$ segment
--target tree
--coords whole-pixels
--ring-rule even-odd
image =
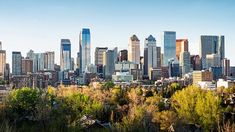
[[[179,115],[179,117],[190,123],[199,124],[203,126],[204,130],[211,130],[215,127],[219,120],[220,110],[220,98],[211,91],[207,91],[201,90],[201,89],[194,86],[189,86],[189,87],[175,93],[172,98],[172,105]]]
[[[184,119],[188,122],[190,123],[194,123],[198,120],[198,116],[195,110],[198,94],[199,96],[202,91],[201,89],[194,86],[189,86],[189,87],[175,93],[172,98],[172,105],[175,110],[176,110],[179,115],[179,117]]]
[[[153,115],[153,122],[161,124],[160,125],[160,129],[165,131],[169,129],[170,126],[176,123],[177,119],[177,114],[173,111],[172,111],[166,110],[168,111],[156,112],[157,113]]]
[[[22,119],[26,117],[32,118],[32,117],[34,118],[36,107],[40,100],[42,92],[37,89],[33,89],[28,87],[24,87],[24,88],[14,90],[10,93],[6,102],[7,112],[9,115],[9,117],[14,116],[10,119],[19,120],[17,119]]]
[[[220,98],[218,96],[212,95],[214,94],[210,91],[207,92],[202,94],[198,97],[196,104],[196,112],[199,117],[199,122],[201,122],[206,130],[210,130],[214,128],[216,128],[215,127],[219,121],[220,105]]]

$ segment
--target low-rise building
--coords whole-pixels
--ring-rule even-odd
[[[233,86],[235,83],[234,81],[229,80],[225,81],[224,79],[219,79],[217,82],[217,88],[221,87],[228,88],[233,87]]]

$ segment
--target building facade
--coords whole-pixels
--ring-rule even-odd
[[[136,64],[140,64],[140,41],[136,35],[134,35],[130,37],[128,47],[128,59],[129,61],[134,63]]]
[[[60,57],[60,61],[61,71],[68,70],[72,69],[71,68],[71,43],[69,39],[61,39],[61,48]]]
[[[176,32],[172,31],[164,31],[163,34],[163,43],[164,47],[163,51],[164,49],[163,60],[163,65],[166,66],[168,65],[168,61],[171,59],[175,59],[176,57]]]
[[[80,72],[83,73],[85,72],[85,69],[87,65],[91,64],[91,51],[90,53],[91,48],[91,44],[90,29],[86,28],[83,28],[81,32],[80,31],[79,40],[80,56]]]
[[[157,68],[157,53],[156,40],[151,34],[149,37],[145,39],[144,55],[144,74],[145,76],[149,76],[150,78],[151,74],[151,69],[153,69]]]
[[[180,63],[180,56],[181,52],[185,52],[184,51],[188,52],[188,39],[177,39],[176,42],[176,57],[179,61]]]
[[[47,70],[54,70],[55,60],[55,53],[53,52],[47,51],[49,52],[45,52],[44,57],[44,68]]]
[[[186,51],[182,51],[180,54],[180,60],[179,58],[180,62],[179,60],[180,65],[182,68],[182,76],[190,72],[190,53]]]
[[[202,69],[206,69],[207,68],[206,63],[206,55],[211,54],[216,54],[220,55],[220,60],[221,60],[225,57],[224,48],[225,48],[224,43],[224,36],[216,36],[206,35],[202,35],[200,38],[199,53],[201,54],[199,54],[201,58],[202,65]]]
[[[106,47],[96,47],[95,52],[95,65],[103,65],[103,53],[107,51],[109,49]]]
[[[12,54],[12,75],[21,75],[22,59],[21,52],[19,52],[13,51]]]

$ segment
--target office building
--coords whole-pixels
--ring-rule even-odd
[[[105,78],[107,79],[111,79],[112,76],[114,72],[115,67],[114,58],[114,50],[108,50],[105,52],[103,52],[103,58],[104,56],[103,60],[104,74]]]
[[[4,69],[4,80],[8,82],[6,83],[9,83],[10,77],[10,65],[7,63],[6,62]]]
[[[44,68],[47,70],[54,70],[55,60],[55,53],[53,52],[48,52],[50,51],[44,53]]]
[[[180,56],[181,52],[185,52],[184,51],[188,52],[188,40],[186,39],[177,39],[176,42],[176,57],[179,61],[180,63]]]
[[[168,65],[169,60],[177,58],[176,57],[176,32],[170,31],[164,31],[163,34],[163,49],[164,47],[163,51],[164,49],[163,60],[163,65],[166,66]]]
[[[156,40],[151,34],[149,37],[145,39],[144,52],[144,75],[150,77],[151,75],[151,69],[153,69],[157,68],[157,55]]]
[[[0,76],[4,76],[4,70],[6,62],[6,51],[4,50],[0,50]]]
[[[118,59],[119,62],[127,61],[128,59],[128,51],[126,50],[121,50],[120,52],[119,50]]]
[[[81,63],[80,58],[80,52],[77,52],[76,65],[77,67],[75,68],[80,69],[80,61]]]
[[[219,79],[223,77],[222,68],[223,67],[210,67],[209,70],[212,74],[213,80],[217,81]]]
[[[61,71],[68,70],[72,69],[71,68],[71,43],[69,39],[61,39],[61,46],[60,61]]]
[[[206,57],[206,68],[209,69],[211,67],[220,67],[221,65],[220,55],[218,54],[207,54]]]
[[[202,69],[204,69],[208,68],[206,64],[206,55],[211,54],[218,54],[220,56],[220,60],[222,60],[223,59],[225,54],[224,51],[224,36],[216,36],[202,35],[200,38],[199,52],[200,54],[202,65]]]
[[[190,53],[186,51],[182,51],[180,54],[180,60],[179,58],[180,62],[179,61],[181,68],[182,66],[182,76],[190,72]]]
[[[95,52],[95,65],[103,65],[103,53],[106,52],[108,48],[106,47],[96,47]]]
[[[91,44],[90,29],[85,28],[84,27],[80,33],[79,37],[79,41],[80,59],[80,72],[83,73],[85,72],[85,69],[87,65],[91,64],[91,51],[90,53],[91,48]]]
[[[224,76],[230,76],[230,72],[231,74],[230,69],[230,60],[226,58],[225,57],[222,61],[222,65],[223,73]]]
[[[191,69],[194,70],[201,70],[201,60],[199,55],[191,55],[190,59]]]
[[[179,77],[180,75],[180,70],[179,63],[177,59],[171,59],[171,61],[170,59],[168,63],[169,73],[169,77]]]
[[[128,47],[128,59],[130,62],[134,62],[136,64],[140,64],[140,41],[136,35],[134,35],[130,37]]]
[[[27,75],[27,73],[32,73],[33,71],[33,60],[30,59],[26,57],[27,58],[23,58],[22,61],[22,75]]]
[[[201,70],[203,71],[193,71],[193,84],[198,84],[198,82],[210,81],[210,83],[213,79],[212,72],[208,71]]]
[[[22,68],[21,69],[22,63],[21,64],[22,60],[21,52],[19,52],[13,51],[12,54],[12,75],[21,75],[21,70]]]
[[[162,64],[162,60],[161,47],[156,47],[157,49],[157,68],[160,69]]]

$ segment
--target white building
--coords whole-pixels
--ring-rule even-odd
[[[136,64],[140,64],[140,41],[136,35],[132,35],[134,36],[130,37],[128,47],[128,59],[129,61],[134,63]]]
[[[116,72],[116,74],[114,75],[112,75],[112,80],[116,82],[132,82],[133,80],[133,75],[132,75],[128,72]]]
[[[235,83],[233,81],[229,80],[225,81],[224,79],[219,79],[217,82],[217,88],[221,87],[228,88],[232,87]]]

